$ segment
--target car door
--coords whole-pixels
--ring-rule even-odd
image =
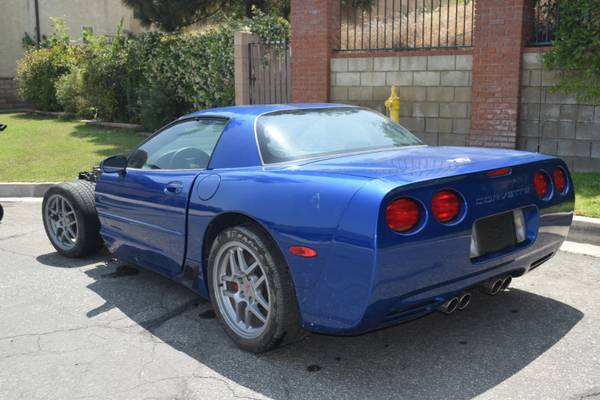
[[[101,234],[110,250],[115,256],[169,275],[174,275],[181,271],[186,251],[186,229],[188,200],[195,180],[207,167],[216,144],[228,121],[215,118],[194,118],[176,122],[154,135],[129,154],[126,170],[119,172],[103,172],[98,179],[96,190],[96,205],[101,223]]]

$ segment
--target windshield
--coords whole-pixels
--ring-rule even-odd
[[[263,161],[266,164],[291,161],[319,156],[360,151],[422,144],[422,142],[406,129],[380,114],[365,109],[352,107],[293,110],[280,111],[266,114],[257,119],[257,138]]]

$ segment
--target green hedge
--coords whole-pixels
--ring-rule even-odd
[[[289,27],[286,20],[260,14],[251,19],[237,20],[226,20],[200,34],[148,32],[135,36],[124,36],[118,28],[117,35],[110,40],[105,37],[84,33],[83,44],[72,44],[65,38],[64,25],[59,25],[57,31],[50,39],[46,48],[30,48],[19,63],[16,79],[19,93],[24,100],[43,110],[74,112],[83,117],[114,121],[142,123],[147,129],[155,129],[185,113],[200,109],[234,104],[234,81],[233,38],[235,31],[246,29],[257,33],[264,41],[280,43],[289,40]]]
[[[558,85],[554,87],[553,91],[569,95],[575,95],[579,102],[600,106],[600,2],[596,0],[561,0],[560,5],[556,2],[549,3],[554,7],[559,8],[555,12],[560,14],[560,23],[554,39],[552,48],[544,56],[545,66],[550,70],[556,70],[564,72],[563,76]]]

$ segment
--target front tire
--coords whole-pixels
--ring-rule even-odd
[[[211,300],[219,320],[228,334],[237,345],[245,350],[257,353],[268,351],[284,343],[295,341],[301,337],[302,333],[295,293],[287,265],[276,247],[268,237],[252,226],[245,225],[226,229],[216,238],[211,248],[208,264],[208,273]]]
[[[95,209],[94,186],[91,182],[80,180],[58,184],[51,187],[45,194],[42,206],[43,220],[46,233],[51,243],[58,253],[70,258],[79,258],[94,254],[100,250],[104,243],[99,235],[100,223]]]

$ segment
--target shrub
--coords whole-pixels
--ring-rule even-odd
[[[246,19],[240,22],[229,22],[234,30],[238,30],[245,26],[249,31],[257,34],[261,39],[261,41],[268,43],[287,42],[290,38],[290,27],[289,23],[286,19],[273,15],[268,15],[256,10],[254,17],[250,19]]]
[[[128,108],[128,89],[127,40],[121,34],[120,26],[116,36],[110,41],[104,36],[95,36],[87,32],[83,38],[86,44],[84,48],[85,56],[81,64],[82,72],[82,85],[81,94],[85,100],[84,102],[97,110],[97,117],[103,120],[112,121],[129,121]]]
[[[165,125],[177,117],[187,112],[180,103],[174,101],[175,95],[170,89],[156,84],[140,87],[138,94],[140,98],[139,105],[139,119],[136,121],[142,123],[147,129],[154,130]]]
[[[140,118],[147,128],[153,128],[182,114],[193,110],[231,104],[234,97],[233,74],[233,33],[222,27],[207,32],[201,35],[148,33],[140,36],[132,45],[136,48],[130,55],[130,65],[134,64],[130,70],[132,76],[141,76],[136,93],[140,114]]]
[[[55,82],[60,76],[69,70],[57,63],[51,49],[40,49],[26,52],[25,56],[17,63],[16,81],[17,83],[17,92],[20,98],[25,101],[34,105],[36,108],[49,111],[55,111],[60,108],[56,99]]]
[[[567,94],[575,95],[580,102],[589,103],[600,105],[600,10],[598,6],[598,0],[565,0],[560,2],[560,23],[552,48],[544,57],[545,65],[550,70],[564,70],[564,76],[554,90]]]
[[[80,52],[78,48],[70,45],[68,34],[62,19],[53,19],[54,33],[43,42],[49,47],[41,48],[29,48],[22,59],[17,62],[17,71],[16,78],[18,95],[25,101],[32,104],[37,108],[49,111],[56,111],[61,109],[56,97],[55,84],[61,76],[69,72],[72,66],[77,64]]]
[[[235,95],[233,37],[235,31],[245,29],[256,32],[263,41],[273,43],[285,43],[289,37],[289,27],[286,21],[279,18],[258,13],[255,18],[244,20],[226,20],[216,27],[196,35],[177,33],[178,34],[147,33],[140,35],[131,41],[129,54],[130,76],[135,77],[138,87],[136,94],[139,111],[138,120],[149,129],[153,129],[185,113],[200,109],[229,105],[233,104]]]
[[[70,44],[63,25],[55,24],[57,31],[42,44],[48,48],[30,48],[20,62],[18,74],[19,91],[25,100],[44,110],[63,110],[87,116],[92,115],[104,120],[117,121],[142,122],[147,128],[154,129],[183,114],[195,110],[233,104],[234,98],[234,62],[233,39],[235,31],[246,29],[257,33],[265,43],[284,44],[289,38],[289,24],[281,18],[257,13],[253,19],[237,20],[223,20],[219,25],[199,34],[148,32],[135,37],[125,37],[119,28],[116,37],[110,39],[85,32],[82,45]]]
[[[55,84],[56,96],[58,103],[64,111],[71,113],[77,113],[80,111],[83,100],[81,96],[82,92],[82,76],[81,69],[77,67],[73,67],[70,72],[60,77]]]

